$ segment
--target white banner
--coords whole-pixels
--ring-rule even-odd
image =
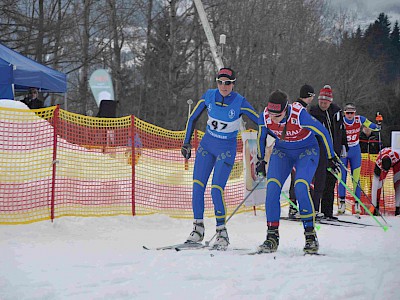
[[[245,193],[244,197],[246,197],[258,182],[259,178],[257,175],[255,170],[257,161],[257,132],[253,131],[249,131],[247,132],[242,132],[243,149],[243,153],[244,175]],[[265,203],[266,195],[266,178],[257,187],[248,198],[245,203],[246,206],[253,206],[260,205]],[[266,162],[269,162],[272,151],[275,141],[275,139],[268,135],[266,145],[265,156],[264,158]],[[289,175],[281,191],[288,195],[291,179]],[[285,197],[281,196],[281,200],[287,201]],[[268,175],[268,163],[267,163],[266,170]]]
[[[245,192],[244,197],[246,197],[254,187],[259,179],[257,175],[255,170],[257,161],[257,132],[253,131],[243,132],[242,131],[243,151],[244,176]],[[266,180],[263,180],[247,199],[245,203],[246,206],[253,206],[263,204],[265,203],[266,191]]]
[[[392,131],[391,138],[391,146],[392,150],[396,151],[396,152],[400,153],[400,131]]]

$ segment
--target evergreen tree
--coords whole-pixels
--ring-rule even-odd
[[[390,59],[392,63],[390,67],[390,74],[395,81],[396,78],[400,78],[400,33],[398,21],[396,21],[393,28],[392,32],[391,32],[389,37],[390,43],[389,53]]]
[[[391,22],[388,20],[388,16],[381,12],[374,24],[369,26],[365,33],[365,38],[366,46],[368,50],[370,56],[375,60],[382,63],[383,69],[380,73],[381,80],[388,83],[394,78],[390,76],[390,71],[392,63],[390,55],[388,50],[390,47],[390,41],[389,37],[390,33],[390,28]]]

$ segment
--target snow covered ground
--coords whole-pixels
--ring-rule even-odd
[[[185,240],[192,228],[191,220],[172,219],[161,215],[139,217],[79,218],[67,217],[56,219],[54,223],[47,221],[26,225],[0,226],[0,300],[27,299],[234,299],[400,299],[400,217],[385,217],[392,227],[386,232],[378,227],[355,228],[321,225],[318,234],[321,252],[327,256],[303,256],[304,239],[302,226],[298,222],[281,221],[280,232],[280,246],[277,253],[251,256],[243,255],[246,251],[233,251],[219,252],[206,250],[176,251],[172,250],[156,251],[143,250],[142,246],[155,247],[178,243]],[[264,213],[260,210],[255,217],[252,213],[236,215],[228,222],[228,229],[232,247],[254,249],[264,241],[266,230]],[[215,233],[215,220],[206,219],[206,241]],[[363,217],[360,223],[377,224],[369,217]],[[348,220],[359,221],[349,215]]]

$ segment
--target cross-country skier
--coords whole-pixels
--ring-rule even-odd
[[[257,123],[258,118],[258,114],[244,97],[233,90],[236,79],[235,72],[229,68],[221,68],[218,73],[216,79],[218,88],[208,90],[200,99],[190,115],[186,127],[186,134],[182,148],[182,155],[188,160],[191,155],[191,138],[195,125],[196,121],[203,111],[207,110],[208,116],[206,131],[197,150],[194,167],[193,180],[192,205],[194,216],[193,230],[187,239],[188,243],[194,243],[203,241],[205,231],[203,219],[204,213],[204,195],[208,179],[212,170],[214,169],[211,188],[211,194],[215,210],[217,236],[213,247],[218,250],[223,250],[227,248],[229,241],[227,230],[225,226],[226,216],[226,210],[224,198],[224,189],[234,164],[237,146],[237,136],[242,120],[241,115],[247,115],[253,122]]]
[[[278,230],[281,210],[280,203],[280,196],[282,187],[294,166],[296,168],[295,187],[296,196],[299,204],[300,214],[305,232],[305,243],[304,252],[313,254],[318,252],[319,245],[316,233],[314,229],[315,213],[312,200],[308,190],[318,164],[319,158],[319,147],[315,136],[319,136],[322,140],[329,160],[328,165],[335,173],[339,173],[339,162],[335,157],[331,138],[326,128],[306,111],[304,107],[299,103],[288,104],[288,96],[284,92],[277,90],[270,94],[267,106],[259,119],[258,142],[258,154],[259,162],[256,171],[265,175],[264,165],[267,163],[263,160],[267,134],[273,135],[276,139],[274,147],[269,162],[267,182],[267,191],[265,205],[268,230],[266,239],[263,244],[259,246],[258,251],[268,253],[277,251],[279,243],[279,234]]]
[[[382,188],[386,177],[390,169],[393,168],[393,180],[395,192],[395,201],[396,205],[395,216],[400,215],[400,153],[391,149],[392,148],[388,147],[382,149],[379,153],[375,164],[373,181],[372,182],[372,204],[379,210],[379,202]],[[374,212],[374,206],[371,210],[376,216],[379,212]]]
[[[359,143],[359,137],[362,125],[376,131],[380,130],[380,126],[370,121],[362,115],[356,115],[356,107],[354,103],[347,103],[344,108],[345,117],[344,118],[344,122],[346,130],[347,141],[349,149],[346,157],[342,157],[341,160],[343,164],[341,167],[341,180],[346,183],[347,173],[347,168],[344,168],[343,165],[347,167],[349,163],[350,165],[353,182],[353,189],[356,196],[360,199],[361,193],[360,183],[361,155],[361,149]],[[344,214],[346,207],[345,200],[346,190],[343,184],[339,184],[338,190],[339,202],[338,214]],[[358,216],[361,212],[359,203],[356,200],[355,205],[355,212]]]

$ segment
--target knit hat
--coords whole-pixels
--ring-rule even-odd
[[[318,100],[322,100],[333,101],[333,97],[332,90],[330,85],[324,85],[324,86],[320,91],[319,95]]]
[[[218,73],[217,76],[217,78],[224,77],[231,79],[229,80],[234,80],[236,79],[235,74],[235,72],[230,68],[221,68]]]
[[[356,111],[356,107],[354,103],[347,103],[344,108],[345,113],[346,111],[351,112],[349,111],[353,112]]]
[[[267,110],[272,113],[280,113],[284,111],[288,104],[288,98],[287,94],[280,90],[276,90],[270,94],[267,107]]]
[[[306,84],[302,86],[300,90],[300,98],[307,98],[315,96],[314,92],[314,88],[311,86],[307,84]]]

